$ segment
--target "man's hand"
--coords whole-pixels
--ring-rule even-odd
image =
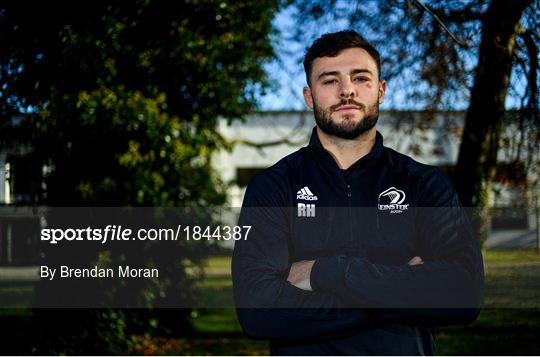
[[[287,281],[293,285],[303,290],[309,291],[313,291],[310,282],[310,276],[312,268],[314,264],[315,260],[308,261],[301,261],[293,263],[288,276]]]
[[[408,265],[413,266],[420,265],[424,264],[424,263],[421,257],[417,256],[414,256],[408,263]]]

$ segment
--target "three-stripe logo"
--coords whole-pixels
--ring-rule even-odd
[[[310,189],[306,186],[305,186],[297,192],[297,199],[303,200],[314,201],[318,200],[318,197],[312,193]]]

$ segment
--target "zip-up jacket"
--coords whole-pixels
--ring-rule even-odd
[[[466,214],[449,180],[436,168],[416,162],[411,158],[383,146],[383,136],[377,131],[375,144],[371,151],[346,170],[341,170],[330,153],[323,148],[314,128],[309,145],[284,158],[270,168],[256,175],[247,188],[238,225],[248,225],[252,227],[247,238],[236,242],[233,256],[232,273],[238,317],[245,332],[249,337],[269,339],[271,354],[300,354],[413,355],[434,353],[433,326],[470,323],[478,316],[481,297],[481,284],[484,276],[482,258]],[[301,290],[286,281],[293,262],[315,259],[310,278],[313,291]],[[423,264],[411,266],[407,263],[415,256],[421,256]]]

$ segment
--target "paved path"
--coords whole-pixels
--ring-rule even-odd
[[[530,230],[496,230],[491,232],[486,242],[486,248],[516,248],[520,249],[529,248],[536,248],[536,242],[537,238],[536,233],[536,229]]]
[[[0,267],[0,283],[25,282],[32,282],[39,281],[39,267],[35,266],[21,267],[7,267],[3,266],[5,267]]]

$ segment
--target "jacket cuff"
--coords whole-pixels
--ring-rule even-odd
[[[339,270],[338,257],[324,257],[322,258],[317,258],[312,268],[310,276],[310,284],[313,291],[328,291],[332,290],[334,286],[337,282],[341,280]]]

